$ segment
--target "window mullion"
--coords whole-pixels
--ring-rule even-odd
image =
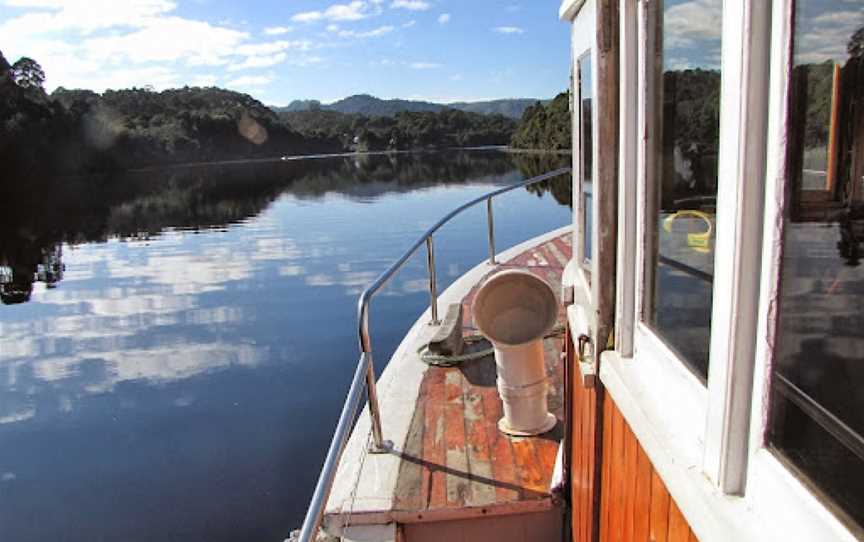
[[[635,304],[636,281],[635,276],[637,246],[636,237],[636,201],[638,128],[638,105],[639,101],[638,82],[638,45],[636,28],[638,23],[637,4],[636,0],[620,0],[620,104],[619,108],[620,120],[619,178],[618,199],[617,288],[615,338],[616,349],[624,358],[633,356],[634,329],[636,317]]]
[[[747,0],[742,2],[726,2],[724,6],[723,31],[720,134],[713,303],[708,384],[709,399],[703,465],[706,474],[726,493],[743,494],[745,485],[759,292],[765,173],[768,85],[765,75],[769,70],[770,26],[770,4],[761,0]]]

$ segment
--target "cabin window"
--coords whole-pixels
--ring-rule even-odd
[[[864,526],[864,375],[864,269],[861,258],[864,235],[864,55],[864,12],[857,3],[843,0],[797,0],[793,34],[793,62],[787,133],[789,143],[787,161],[791,199],[784,229],[777,336],[771,383],[770,411],[767,438],[771,447],[838,509],[847,522]]]
[[[650,150],[649,195],[647,211],[647,231],[643,317],[650,326],[704,382],[707,378],[714,260],[715,217],[718,173],[719,119],[721,77],[720,65],[722,0],[704,0],[699,2],[666,0],[658,30],[659,55],[650,56],[656,76],[656,88],[650,89],[653,113],[646,121],[657,142]]]
[[[583,263],[587,264],[591,259],[593,254],[592,237],[592,221],[593,217],[592,204],[593,169],[593,141],[592,102],[593,98],[592,89],[592,68],[590,51],[581,56],[577,61],[579,82],[579,119],[580,141],[579,152],[580,168],[580,204],[582,211],[582,230],[583,234],[582,253]]]

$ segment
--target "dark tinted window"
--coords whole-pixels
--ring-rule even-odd
[[[864,181],[864,14],[861,3],[842,0],[798,0],[793,38],[794,64],[790,93],[789,156],[791,206],[785,227],[778,334],[773,371],[769,442],[832,502],[850,524],[864,525],[864,326],[864,266],[860,265],[864,234],[864,205],[861,186]]]
[[[717,161],[719,137],[720,72],[722,0],[704,0],[699,2],[666,0],[658,37],[662,45],[661,65],[656,66],[657,81],[652,119],[649,126],[658,142],[651,161],[655,166],[651,174],[652,205],[648,208],[650,238],[646,272],[648,294],[645,319],[703,380],[707,377],[714,259],[714,232],[717,186]]]
[[[592,201],[591,197],[593,176],[592,170],[593,166],[593,142],[592,103],[593,99],[592,90],[592,66],[590,52],[579,58],[578,63],[579,78],[580,128],[581,143],[579,153],[581,164],[581,190],[582,198],[581,205],[583,216],[583,230],[584,234],[583,249],[583,261],[589,261],[592,257]]]

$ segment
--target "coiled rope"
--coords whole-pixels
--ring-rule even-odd
[[[459,355],[445,355],[435,354],[430,351],[427,343],[416,350],[420,358],[423,362],[431,366],[440,367],[456,367],[467,361],[477,360],[493,354],[495,348],[490,347]],[[484,342],[488,342],[486,338],[479,334],[472,334],[463,338],[464,344],[469,345]],[[560,324],[553,327],[543,338],[545,339],[559,336],[565,332],[565,326]]]

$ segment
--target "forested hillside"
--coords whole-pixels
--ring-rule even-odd
[[[90,91],[58,89],[48,96],[43,88],[44,74],[36,61],[24,58],[10,66],[0,52],[0,159],[9,169],[22,170],[37,168],[48,173],[75,173],[133,168],[157,164],[251,158],[336,150],[327,143],[304,137],[292,129],[271,110],[248,95],[217,88],[183,88],[159,92],[138,88],[106,92],[100,95]]]
[[[400,150],[421,148],[502,145],[507,145],[516,127],[516,122],[501,115],[484,115],[448,109],[437,112],[401,112],[391,117],[385,116],[369,117],[357,114],[347,114],[321,109],[308,111],[280,113],[281,118],[305,137],[329,142],[349,150],[367,151],[372,150]]]
[[[560,150],[567,150],[571,148],[571,119],[569,109],[569,93],[563,92],[546,105],[539,102],[526,109],[513,136],[510,145],[516,148],[529,149]]]
[[[449,108],[467,112],[485,114],[499,114],[515,120],[519,119],[527,108],[538,101],[533,99],[503,99],[487,101],[469,102],[456,102],[443,104],[424,101],[396,99],[382,99],[369,95],[362,94],[350,96],[329,104],[323,104],[316,100],[297,100],[284,107],[273,108],[280,112],[294,112],[318,110],[326,110],[349,114],[359,114],[370,117],[383,116],[394,116],[399,113],[406,112],[439,112]]]
[[[101,94],[86,90],[71,90],[60,87],[48,95],[43,88],[45,75],[37,61],[25,57],[10,65],[0,52],[0,158],[7,173],[74,174],[128,169],[167,164],[220,161],[332,152],[399,150],[498,145],[507,145],[517,130],[517,121],[504,115],[468,112],[429,103],[427,111],[401,111],[391,114],[382,113],[392,107],[417,107],[417,102],[354,96],[341,105],[356,112],[345,113],[323,108],[316,102],[307,102],[307,110],[277,113],[249,95],[215,87],[186,87],[158,92],[148,88],[109,90]],[[560,129],[542,124],[557,117],[556,101],[547,107],[538,102],[523,116],[532,126],[519,128],[518,143],[527,142],[533,148],[569,148],[547,135]],[[507,109],[513,100],[490,102],[490,107]],[[374,114],[359,113],[372,104]],[[535,132],[543,134],[539,139],[528,135]]]

